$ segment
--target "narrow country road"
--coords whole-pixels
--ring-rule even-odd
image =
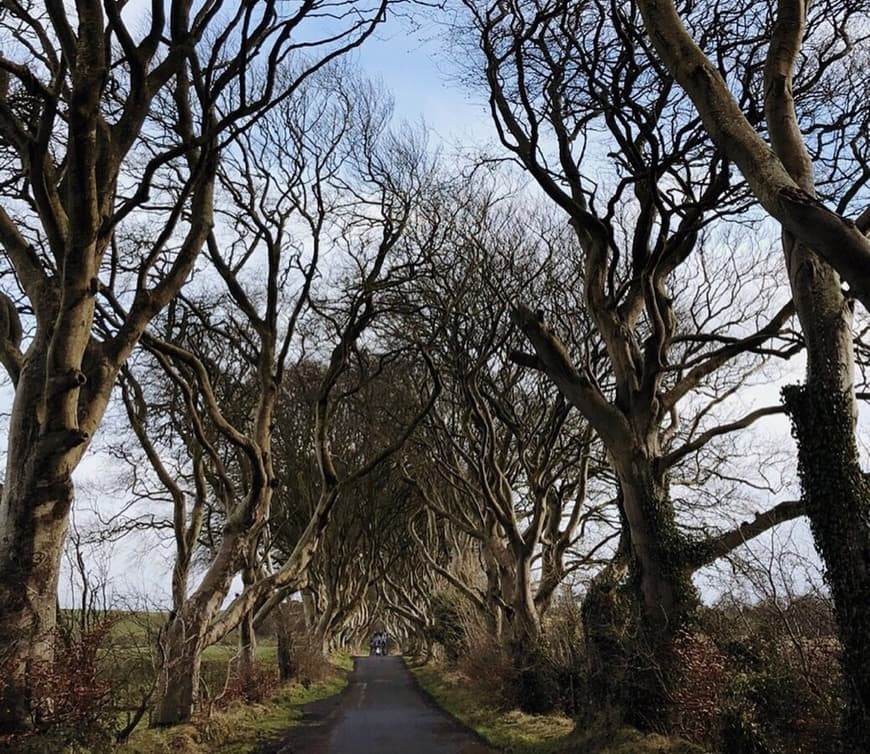
[[[417,686],[415,681],[399,657],[364,657],[357,659],[348,687],[339,697],[306,705],[301,725],[290,730],[282,741],[259,750],[258,754],[496,754],[491,749],[440,710]]]

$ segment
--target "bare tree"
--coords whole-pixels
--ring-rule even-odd
[[[863,99],[867,87],[866,56],[868,14],[862,2],[796,2],[767,2],[753,8],[741,3],[717,3],[719,17],[733,21],[742,16],[746,23],[726,30],[727,34],[750,36],[752,28],[768,46],[766,56],[756,55],[752,70],[735,72],[745,82],[760,72],[763,59],[763,92],[739,92],[735,98],[725,82],[729,72],[713,64],[701,48],[710,43],[699,33],[700,46],[687,29],[673,2],[637,2],[644,24],[661,59],[695,105],[711,138],[728,158],[738,166],[758,200],[795,243],[820,255],[849,284],[851,294],[870,309],[870,214],[865,210],[852,221],[845,216],[867,180],[867,144],[859,135],[868,125]],[[831,157],[813,153],[820,145],[816,139],[827,127],[829,134],[823,145],[862,166],[838,187],[843,193],[836,197],[817,187],[812,163],[823,164]],[[746,113],[747,107],[763,108],[767,134]],[[822,87],[837,98],[825,108],[815,98]],[[697,34],[701,24],[688,7],[685,16]],[[792,271],[803,266],[797,258],[789,264]],[[787,247],[787,254],[800,256],[799,250]],[[819,200],[834,203],[833,211]],[[850,143],[849,132],[859,137]],[[815,112],[805,108],[808,99]]]
[[[188,276],[212,226],[216,172],[222,140],[289,95],[310,72],[364,40],[384,16],[384,4],[328,3],[335,25],[320,36],[306,21],[321,16],[321,2],[304,3],[292,11],[276,1],[234,3],[153,0],[141,34],[125,3],[86,0],[75,4],[4,2],[0,23],[9,42],[0,61],[0,120],[6,205],[0,213],[0,232],[8,274],[4,276],[2,361],[16,386],[7,467],[0,511],[0,644],[7,681],[1,705],[4,726],[19,727],[31,720],[26,671],[32,662],[51,660],[58,566],[73,492],[71,476],[100,425],[116,374],[154,316],[172,299]],[[95,337],[94,309],[101,298],[119,300],[125,312],[114,331]],[[278,82],[275,72],[294,50],[304,48],[308,57],[294,76]],[[148,229],[137,248],[125,253],[122,240],[137,223]]]
[[[340,494],[332,520],[306,572],[305,591],[311,597],[311,624],[308,640],[325,653],[347,641],[370,622],[373,612],[374,585],[392,568],[398,555],[408,549],[408,494],[395,458],[386,460],[365,477],[347,486]],[[333,414],[330,440],[337,467],[343,472],[362,466],[373,448],[389,442],[396,429],[415,413],[420,400],[414,377],[422,367],[415,354],[366,354],[363,364],[370,377],[360,380],[359,367],[349,369],[342,382],[343,399]],[[319,474],[308,444],[299,442],[293,427],[298,422],[304,425],[314,409],[310,399],[313,365],[308,365],[307,374],[293,379],[292,400],[283,401],[278,418],[280,440],[275,445],[275,461],[283,471],[269,521],[270,539],[276,562],[281,562],[292,552],[318,495]]]
[[[412,143],[399,142],[386,129],[389,106],[372,88],[343,68],[323,72],[230,143],[219,173],[220,186],[228,201],[217,203],[218,226],[208,240],[207,262],[198,281],[209,295],[179,297],[162,334],[146,333],[143,343],[181,397],[180,415],[191,454],[187,464],[194,476],[195,502],[188,515],[175,481],[162,469],[158,452],[146,453],[173,501],[177,556],[174,584],[175,609],[168,626],[155,723],[164,726],[188,719],[197,698],[201,650],[240,624],[243,667],[253,664],[254,625],[303,581],[340,495],[398,449],[425,409],[425,395],[402,422],[394,422],[375,453],[361,436],[356,443],[369,451],[351,468],[334,459],[333,424],[343,405],[380,370],[367,364],[362,343],[380,312],[390,306],[390,293],[405,282],[414,247],[399,248],[427,175],[426,155]],[[272,442],[284,378],[297,367],[311,378],[309,424],[300,426],[303,444],[316,463],[316,493],[292,544],[279,563],[262,560],[270,548],[268,524],[278,481]],[[205,495],[213,498],[212,545],[199,583],[188,593],[183,589],[202,522]],[[244,591],[223,613],[219,612],[236,574],[242,572]],[[415,374],[415,399],[427,380],[425,369]],[[307,357],[323,363],[315,371],[303,369]],[[149,441],[141,426],[136,429],[147,450]],[[213,286],[224,289],[215,301]]]
[[[552,202],[566,214],[575,234],[577,275],[570,279],[583,293],[578,308],[594,328],[592,343],[573,342],[556,308],[549,319],[547,304],[519,296],[512,316],[534,348],[534,354],[515,353],[517,362],[545,372],[591,425],[602,442],[619,486],[617,503],[624,528],[616,562],[596,582],[604,593],[590,600],[584,615],[598,623],[585,628],[603,695],[612,695],[641,726],[658,727],[665,718],[672,639],[693,613],[698,599],[690,579],[696,545],[679,525],[670,491],[670,469],[714,439],[783,409],[775,404],[709,427],[687,442],[676,430],[699,409],[693,400],[713,374],[733,364],[751,370],[764,356],[788,357],[799,350],[786,326],[794,311],[771,281],[762,300],[741,297],[740,317],[718,317],[715,299],[697,300],[675,283],[692,254],[709,254],[728,239],[728,220],[752,221],[745,213],[752,204],[744,184],[732,180],[727,159],[707,141],[702,121],[687,106],[685,94],[651,60],[648,42],[633,20],[635,11],[606,3],[469,3],[493,118],[502,142]],[[605,632],[621,621],[635,624],[634,645],[609,640]],[[609,667],[625,667],[627,676],[608,682]],[[749,54],[738,45],[723,48],[723,55],[740,57]],[[637,661],[615,658],[610,651],[638,652]],[[717,24],[708,19],[709,34],[717,35]],[[710,421],[722,414],[700,410]],[[602,612],[607,605],[617,606],[609,617]]]
[[[795,307],[807,345],[808,359],[806,385],[790,388],[784,393],[798,446],[798,467],[816,543],[826,565],[844,647],[843,666],[848,680],[849,702],[845,729],[848,747],[863,748],[870,733],[870,590],[867,555],[870,550],[870,488],[860,465],[855,433],[857,415],[852,296],[870,308],[870,211],[866,206],[870,176],[869,113],[865,103],[870,86],[867,63],[870,58],[870,21],[865,2],[789,2],[754,3],[721,3],[723,16],[732,19],[749,12],[740,29],[732,21],[722,24],[724,40],[756,48],[756,54],[731,71],[713,63],[702,48],[715,60],[723,40],[706,40],[690,7],[683,10],[688,29],[673,3],[637,2],[646,30],[662,62],[691,99],[709,135],[723,155],[737,165],[759,203],[781,226],[783,252]],[[747,116],[749,111],[765,115],[763,124]],[[841,289],[841,280],[849,284],[848,294]]]

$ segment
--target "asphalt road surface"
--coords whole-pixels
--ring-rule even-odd
[[[260,750],[258,754],[495,754],[494,750],[486,746],[472,733],[444,713],[418,688],[414,679],[399,657],[358,657],[348,686],[340,696],[306,705],[301,725],[291,729],[283,740]]]

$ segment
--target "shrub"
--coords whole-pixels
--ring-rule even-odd
[[[566,714],[576,718],[583,706],[588,704],[588,670],[583,631],[583,620],[580,604],[571,592],[565,591],[554,603],[546,615],[544,624],[545,630],[546,652],[555,670],[555,678],[559,693],[557,707]]]
[[[461,614],[462,654],[453,659],[453,664],[480,696],[495,706],[505,709],[517,708],[532,715],[558,711],[571,715],[575,714],[587,696],[586,668],[583,647],[580,609],[572,595],[556,601],[548,612],[543,638],[534,643],[510,644],[493,636],[489,628],[480,623],[479,615],[473,612]]]
[[[293,644],[293,659],[295,675],[295,679],[306,688],[312,684],[325,680],[333,674],[333,668],[324,656],[318,644],[303,640]]]
[[[432,625],[429,631],[429,639],[443,647],[448,660],[453,661],[468,651],[467,643],[466,628],[462,613],[457,603],[457,597],[442,592],[435,595],[432,604]]]
[[[519,709],[530,714],[547,714],[559,708],[563,690],[559,686],[558,672],[543,643],[535,645],[526,645],[514,647],[509,689],[511,699]]]
[[[674,707],[672,726],[674,732],[692,741],[710,743],[715,742],[718,735],[722,700],[728,680],[727,659],[710,637],[702,633],[683,631],[676,639],[674,649],[674,664],[677,673],[672,691]]]
[[[96,623],[85,631],[77,631],[59,626],[56,630],[56,653],[54,662],[36,664],[30,667],[30,679],[35,698],[42,701],[32,709],[33,730],[26,734],[0,741],[21,754],[51,751],[89,752],[96,754],[110,751],[114,741],[114,716],[111,701],[111,686],[100,669],[99,657],[116,620],[109,618]],[[1,667],[2,678],[8,677]]]
[[[840,668],[840,649],[829,607],[823,600],[810,597],[781,603],[770,600],[755,606],[712,611],[709,617],[716,623],[713,635],[726,658],[729,673],[722,697],[722,714],[720,724],[720,749],[725,754],[826,754],[838,751],[839,714],[843,707],[843,683]],[[739,611],[739,621],[733,618]]]
[[[225,707],[234,702],[239,701],[249,704],[262,702],[273,694],[279,684],[277,669],[271,665],[267,667],[257,663],[250,667],[240,668],[236,662],[231,669],[219,701],[219,707]]]
[[[724,695],[721,734],[721,747],[724,754],[831,754],[838,751],[838,709],[841,702],[840,673],[833,648],[808,647],[814,657],[812,665],[804,665],[783,645],[758,641],[754,661],[739,668],[732,674]],[[739,650],[745,656],[746,648],[742,645]]]
[[[508,684],[512,670],[510,656],[503,646],[491,636],[481,632],[470,637],[463,653],[457,659],[455,665],[460,674],[466,678],[480,697],[495,707],[510,707],[512,699]]]

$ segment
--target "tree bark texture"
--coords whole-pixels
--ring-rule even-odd
[[[672,645],[676,634],[687,624],[698,602],[690,576],[688,544],[677,528],[664,470],[659,469],[662,453],[659,436],[660,415],[654,394],[634,384],[628,370],[613,404],[609,403],[586,375],[574,367],[559,339],[524,306],[517,306],[513,316],[531,342],[541,364],[565,396],[586,416],[605,444],[619,487],[622,517],[626,532],[624,542],[628,572],[625,582],[607,598],[628,601],[627,612],[636,613],[639,624],[626,643],[625,679],[613,678],[613,687],[606,691],[607,697],[624,700],[623,713],[648,730],[666,727],[669,688],[672,672]],[[613,353],[621,353],[620,328],[614,328],[604,322],[601,328]],[[604,615],[602,626],[622,623]],[[591,614],[591,605],[583,612]]]
[[[697,593],[691,580],[691,569],[686,566],[688,548],[686,540],[677,529],[672,506],[664,482],[633,458],[628,467],[618,471],[621,512],[626,523],[620,548],[621,555],[593,582],[582,607],[589,660],[590,680],[597,696],[620,711],[629,723],[646,730],[666,730],[670,712],[671,691],[675,671],[673,649],[677,634],[689,626],[698,602]]]
[[[44,414],[56,409],[55,403],[45,401],[45,362],[35,344],[20,376],[13,406],[9,437],[6,480],[0,500],[0,649],[4,681],[0,686],[0,728],[11,730],[27,727],[40,714],[39,705],[51,701],[31,699],[28,679],[40,672],[50,671],[53,662],[56,619],[56,599],[60,564],[74,492],[71,475],[87,446],[87,434],[63,430],[47,431]]]
[[[208,634],[212,621],[227,595],[235,575],[242,566],[247,545],[245,531],[237,531],[231,522],[225,529],[222,544],[217,556],[195,592],[185,601],[170,623],[167,631],[163,661],[158,688],[157,710],[152,724],[159,726],[177,724],[190,719],[197,703],[202,650],[209,644]]]
[[[294,649],[292,639],[292,631],[290,609],[286,603],[282,603],[274,613],[274,617],[277,639],[277,656],[280,681],[287,681],[294,676],[296,667],[294,656]]]
[[[799,472],[808,515],[815,541],[826,567],[825,576],[833,598],[839,635],[843,647],[842,666],[846,682],[847,698],[843,730],[844,745],[847,751],[861,751],[870,736],[870,483],[860,467],[854,431],[852,407],[849,395],[835,389],[841,381],[835,374],[825,383],[824,377],[816,373],[805,385],[786,388],[784,392],[798,446]]]
[[[190,719],[193,708],[198,698],[201,673],[201,654],[203,649],[202,634],[197,621],[188,606],[187,610],[177,613],[167,628],[164,643],[164,654],[158,684],[158,702],[151,723],[156,726],[170,726]]]

